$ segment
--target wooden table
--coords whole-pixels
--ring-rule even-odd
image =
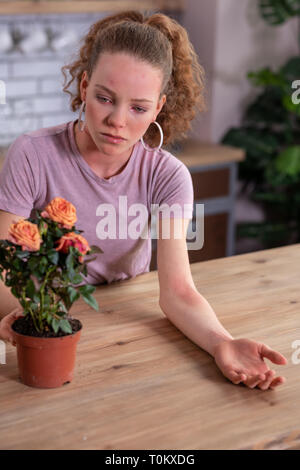
[[[19,383],[15,347],[7,345],[6,365],[0,365],[0,449],[272,449],[300,448],[300,384],[299,380],[300,364],[292,362],[293,342],[300,339],[299,307],[300,303],[299,277],[300,255],[300,244],[290,246],[192,264],[191,269],[196,286],[213,307],[222,323],[235,338],[247,337],[263,342],[284,354],[288,361],[286,366],[273,366],[278,374],[286,376],[287,382],[275,390],[250,389],[243,384],[235,385],[225,378],[215,364],[213,357],[190,341],[168,321],[158,306],[159,287],[156,271],[140,275],[134,279],[97,287],[96,296],[101,307],[100,312],[94,311],[81,300],[74,305],[71,313],[82,320],[84,326],[79,344],[74,381],[58,389],[34,389]]]

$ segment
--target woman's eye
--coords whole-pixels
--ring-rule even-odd
[[[99,101],[103,100],[107,100],[109,99],[101,96],[96,96],[96,97]]]
[[[97,100],[101,102],[105,102],[104,103],[111,101],[107,98],[102,96],[97,95],[99,96],[96,96]],[[133,108],[139,113],[144,113],[148,110],[146,110],[138,106]]]
[[[136,110],[140,113],[146,112],[146,110],[142,108],[138,107],[135,107]]]

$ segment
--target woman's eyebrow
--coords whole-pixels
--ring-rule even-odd
[[[103,85],[97,84],[94,86],[97,88],[101,88],[107,92],[113,95],[114,97],[115,95],[115,93],[111,90]],[[144,101],[148,102],[153,103],[153,101],[146,99],[132,99],[132,101],[137,101],[141,102]]]

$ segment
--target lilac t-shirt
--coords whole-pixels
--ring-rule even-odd
[[[63,124],[26,133],[19,137],[9,146],[0,176],[0,209],[26,218],[35,216],[35,209],[43,209],[54,197],[62,197],[75,205],[77,216],[76,228],[85,231],[81,234],[86,238],[90,245],[97,245],[103,250],[103,254],[97,254],[97,259],[87,265],[88,273],[85,282],[95,285],[128,279],[149,271],[151,259],[151,215],[156,207],[165,204],[179,210],[162,212],[161,217],[172,217],[182,214],[191,220],[193,211],[193,187],[190,173],[186,166],[172,154],[163,149],[153,152],[146,151],[139,140],[135,145],[129,159],[122,172],[107,179],[99,177],[92,169],[79,152],[74,136],[75,120]]]

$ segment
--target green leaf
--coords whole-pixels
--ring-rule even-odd
[[[88,266],[84,265],[82,271],[83,275],[86,276],[87,276],[87,267]]]
[[[48,294],[44,295],[44,305],[43,303],[44,309],[48,309],[49,308],[51,303],[51,299],[49,295]]]
[[[92,245],[91,247],[90,245],[90,250],[88,250],[92,253],[90,254],[95,253],[103,253],[103,251],[100,247],[96,245]]]
[[[96,287],[92,285],[87,284],[83,286],[81,286],[78,288],[79,292],[83,295],[92,294],[96,289]]]
[[[58,305],[62,311],[65,311],[63,312],[68,313],[68,311],[63,301],[59,301],[58,304]]]
[[[39,265],[40,261],[39,257],[32,257],[28,260],[28,264],[29,268],[31,271],[36,270],[36,269]]]
[[[70,301],[70,303],[72,303],[76,301],[80,296],[80,293],[74,288],[70,286],[68,286],[67,291]]]
[[[293,97],[289,94],[283,96],[282,101],[283,105],[287,111],[289,111],[299,116],[300,116],[300,104],[293,103],[292,98]]]
[[[284,174],[278,171],[275,166],[275,161],[273,161],[266,167],[265,172],[265,182],[271,187],[269,188],[274,188],[275,191],[278,186],[281,186],[285,184],[289,184],[289,178]]]
[[[54,232],[55,236],[55,237],[60,238],[62,237],[64,233],[63,232],[62,230],[57,227],[56,227]]]
[[[300,146],[294,146],[288,148],[279,154],[276,159],[275,164],[276,168],[278,171],[287,175],[296,175],[300,174]]]
[[[96,257],[89,259],[85,259],[84,262],[85,260],[85,265],[97,259],[97,257]]]
[[[63,332],[67,333],[72,334],[72,329],[71,325],[67,319],[61,319],[59,323],[59,327],[61,328]]]
[[[259,126],[270,127],[276,124],[288,124],[289,113],[284,106],[282,96],[287,93],[280,88],[272,87],[266,87],[247,108],[243,121],[256,128]],[[288,94],[291,90],[289,85]]]
[[[26,291],[25,289],[26,296],[32,299],[34,298],[36,292],[35,290],[35,286],[33,281],[31,280],[33,279],[29,279],[26,284]]]
[[[60,325],[60,320],[56,319],[57,318],[52,318],[52,320],[51,325],[56,335],[57,331],[58,332]]]
[[[18,291],[14,285],[11,289],[11,293],[16,297],[19,298],[19,294]]]
[[[99,306],[96,300],[91,294],[87,294],[82,296],[85,302],[97,311],[99,311]]]
[[[225,135],[222,140],[222,143],[236,147],[244,149],[248,154],[257,159],[257,165],[262,166],[262,157],[270,158],[274,152],[278,147],[278,143],[275,135],[271,135],[262,130],[256,129],[252,127],[242,127],[240,128],[231,128]]]
[[[245,237],[266,239],[274,236],[274,240],[279,238],[287,231],[287,226],[283,224],[268,222],[246,222],[237,224],[237,237]]]
[[[285,89],[286,87],[286,81],[283,75],[282,75],[278,72],[274,72],[268,67],[266,67],[254,72],[248,72],[247,76],[254,86],[274,86]]]
[[[81,275],[74,272],[73,273],[69,273],[69,277],[70,277],[72,283],[76,285],[77,284],[79,284],[83,280]]]
[[[48,268],[48,261],[46,256],[42,256],[41,261],[40,259],[39,269],[41,273],[45,273],[46,271],[47,266]]]
[[[299,0],[259,0],[259,4],[260,12],[262,17],[268,24],[273,25],[278,25],[283,23],[292,17],[300,13],[300,4]]]
[[[22,259],[28,257],[29,253],[29,251],[25,251],[27,250],[23,251],[19,251],[15,252],[15,256],[20,259]]]
[[[57,265],[59,260],[59,255],[58,251],[54,250],[51,250],[48,254],[48,256],[47,254],[49,260],[50,260],[52,264]]]
[[[19,259],[15,259],[12,261],[12,265],[15,269],[16,268],[17,271],[22,271],[22,263]]]
[[[73,251],[70,251],[66,259],[66,266],[69,271],[73,271],[74,267],[74,258]]]
[[[252,195],[251,199],[258,202],[266,202],[274,204],[280,204],[285,203],[287,202],[287,198],[286,194],[282,193],[274,193],[276,192],[270,193],[261,193],[257,192]]]
[[[30,302],[29,305],[31,309],[33,312],[37,312],[37,311],[39,307],[39,306],[38,304],[34,302]]]
[[[55,312],[57,313],[55,314],[61,318],[65,318],[66,314],[64,311],[57,310],[59,311]]]
[[[291,85],[294,80],[298,80],[300,77],[300,58],[299,56],[296,56],[292,57],[281,67],[280,72],[285,78],[287,82],[290,86],[291,88]]]

